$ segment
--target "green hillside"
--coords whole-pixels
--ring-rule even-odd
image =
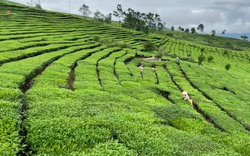
[[[250,103],[249,54],[248,50],[236,51],[214,47],[156,34],[146,35],[142,33],[112,26],[102,24],[90,19],[84,19],[77,16],[31,8],[13,3],[0,0],[0,109],[0,156],[24,155],[109,156],[134,156],[138,155],[161,156],[218,156],[222,155],[235,156],[248,156],[250,152]],[[188,92],[193,101],[192,106],[188,101],[184,101],[181,92],[184,90]],[[158,48],[152,51],[146,51],[144,47],[145,42],[152,43]],[[201,65],[197,65],[201,56],[206,58]],[[231,65],[229,70],[224,69],[227,63]],[[180,57],[180,62],[176,64],[176,56]],[[12,14],[5,14],[6,10],[11,10]],[[137,67],[143,64],[143,70]],[[161,59],[153,59],[162,55]],[[214,59],[208,61],[209,57]]]
[[[248,51],[250,50],[250,46],[249,41],[245,41],[233,38],[227,37],[217,36],[213,36],[206,34],[197,34],[188,33],[176,30],[174,31],[169,30],[165,30],[164,35],[169,33],[173,34],[173,38],[179,39],[183,40],[198,43],[196,44],[201,44],[214,47],[230,49],[231,50],[241,51],[248,50]]]

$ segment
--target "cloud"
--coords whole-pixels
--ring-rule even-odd
[[[126,11],[129,7],[138,11],[148,13],[148,12],[157,13],[161,15],[161,19],[166,23],[166,26],[171,27],[172,25],[177,27],[181,26],[185,28],[190,28],[193,26],[197,26],[201,23],[203,23],[205,27],[204,31],[209,34],[213,28],[215,31],[220,32],[225,29],[229,32],[241,33],[245,32],[249,32],[250,28],[250,0],[211,0],[207,1],[195,0],[177,0],[173,1],[159,0],[146,0],[142,1],[136,0],[111,0],[107,1],[95,0],[70,0],[71,4],[71,13],[79,14],[78,10],[81,4],[85,4],[89,6],[92,12],[99,10],[105,14],[111,13],[115,9],[117,4],[121,4]],[[40,0],[43,8],[62,12],[69,12],[69,0]],[[12,0],[26,5],[28,0]],[[34,2],[37,0],[33,0]]]

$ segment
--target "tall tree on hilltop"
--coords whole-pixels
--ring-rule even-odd
[[[94,11],[94,19],[95,19],[100,22],[103,23],[104,21],[104,16],[98,9],[95,13]]]
[[[88,6],[84,4],[82,4],[82,5],[79,9],[79,13],[80,11],[83,15],[85,17],[89,16],[92,12],[90,11]]]
[[[196,33],[196,31],[194,27],[191,28],[191,32],[192,34]]]
[[[110,24],[111,24],[112,20],[112,13],[109,13],[109,14],[105,16],[105,23]]]
[[[174,26],[173,27],[172,25],[171,30],[174,31]]]
[[[98,21],[98,22],[110,24],[111,23],[112,13],[109,14],[105,16],[106,15],[102,14],[98,9],[95,13],[94,11],[94,19]]]
[[[223,29],[222,34],[225,34],[226,30],[224,30]]]
[[[124,14],[121,4],[117,4],[117,11],[113,11],[113,14],[114,16],[119,18],[119,26],[121,26],[121,18],[125,17],[124,16]]]
[[[216,33],[216,32],[217,31],[213,30],[211,32],[213,37]]]
[[[36,3],[35,8],[39,9],[43,9],[42,8],[40,4],[37,4]]]
[[[186,33],[190,33],[188,32],[190,31],[187,27],[185,31]]]
[[[247,40],[249,38],[245,35],[244,35],[240,37],[244,40]]]
[[[198,25],[197,30],[200,30],[202,33],[204,29],[204,25],[203,24],[199,24],[199,27]]]
[[[184,31],[184,28],[181,28],[181,31]]]
[[[180,32],[182,27],[180,26],[179,26],[178,29]]]
[[[158,30],[161,34],[163,31],[163,29],[165,25],[165,23],[163,23],[159,22],[158,25]]]
[[[159,32],[162,32],[165,25],[165,23],[161,22],[160,15],[152,13],[142,13],[138,11],[136,11],[130,8],[129,7],[127,11],[122,11],[120,4],[119,6],[118,4],[117,11],[113,11],[113,15],[117,17],[123,17],[123,23],[120,25],[125,28],[134,30],[138,31],[142,31],[147,34],[152,33],[158,29]]]

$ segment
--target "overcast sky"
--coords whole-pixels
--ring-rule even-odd
[[[186,0],[106,0],[108,1],[100,0],[70,0],[71,6],[71,13],[79,14],[78,10],[81,4],[85,4],[89,6],[92,12],[96,11],[97,9],[105,14],[111,13],[112,11],[116,9],[117,4],[121,4],[126,11],[129,7],[135,10],[142,12],[149,13],[147,12],[157,13],[161,15],[161,19],[166,23],[166,27],[170,28],[172,25],[176,27],[181,26],[184,28],[190,28],[194,26],[196,28],[198,24],[203,23],[205,28],[203,32],[210,33],[213,28],[217,33],[221,33],[225,29],[229,33],[243,33],[250,32],[250,0]],[[58,11],[63,12],[69,12],[69,0],[40,0],[42,8],[50,10]],[[31,1],[31,0],[11,0],[17,2],[28,5],[26,4]],[[32,0],[34,3],[39,0]]]

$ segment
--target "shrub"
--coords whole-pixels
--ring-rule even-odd
[[[154,43],[153,43],[150,41],[149,41],[145,43],[144,46],[144,50],[147,51],[154,51],[155,50],[155,46]]]
[[[157,53],[155,57],[159,59],[163,57],[165,55],[167,55],[167,52],[160,48],[159,48]]]
[[[227,50],[225,50],[223,54],[224,55],[229,55],[229,51]]]
[[[93,41],[100,42],[101,39],[100,36],[94,36],[93,39]]]
[[[35,8],[40,9],[42,9],[41,5],[37,4],[36,3]]]
[[[127,43],[119,43],[118,46],[122,48],[131,48],[131,46]]]
[[[231,64],[227,64],[226,63],[225,68],[227,71],[231,68]]]
[[[201,65],[203,61],[204,62],[206,59],[206,58],[202,53],[198,58],[198,64]]]
[[[208,62],[210,62],[214,59],[213,56],[210,56],[206,59],[208,59]]]
[[[167,33],[166,35],[170,37],[171,37],[175,36],[171,33]]]

